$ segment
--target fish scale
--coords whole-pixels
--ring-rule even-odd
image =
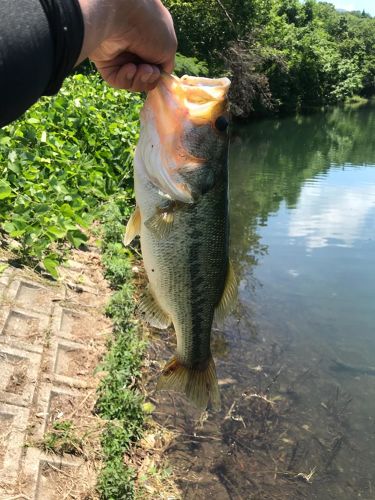
[[[207,360],[210,354],[210,341],[212,320],[215,307],[222,297],[228,259],[228,245],[225,236],[225,228],[227,224],[226,191],[222,189],[221,197],[223,208],[215,211],[212,201],[219,198],[217,190],[207,194],[193,206],[177,214],[169,236],[161,240],[142,224],[141,231],[141,242],[142,254],[151,289],[155,298],[163,310],[167,311],[171,317],[177,336],[177,352],[179,359],[190,366]],[[144,221],[153,215],[154,205],[151,201],[145,206],[141,204],[141,216]],[[220,244],[212,248],[213,233],[221,233]],[[136,178],[137,191],[139,182]]]

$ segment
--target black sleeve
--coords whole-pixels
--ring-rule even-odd
[[[41,95],[51,95],[59,90],[64,79],[74,66],[79,56],[83,42],[84,28],[82,14],[77,0],[0,0],[0,128],[18,117],[32,105]]]

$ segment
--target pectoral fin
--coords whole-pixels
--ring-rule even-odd
[[[237,297],[237,281],[233,269],[231,262],[229,260],[227,274],[224,290],[220,301],[215,310],[215,314],[214,319],[221,323],[233,308],[235,304]]]
[[[173,226],[174,218],[174,212],[162,211],[164,212],[157,213],[146,221],[145,222],[145,226],[151,231],[160,239],[167,237],[170,233]]]
[[[126,228],[126,230],[123,242],[125,246],[129,245],[133,240],[134,238],[140,234],[141,226],[141,216],[139,207],[137,206],[132,214],[129,219]]]
[[[153,327],[161,329],[166,329],[171,323],[169,316],[162,310],[152,295],[150,291],[147,291],[142,298],[138,306],[139,311],[144,320],[148,322]]]

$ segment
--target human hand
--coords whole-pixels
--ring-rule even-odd
[[[136,91],[148,91],[153,89],[160,79],[161,69],[169,73],[173,70],[177,42],[172,19],[168,11],[162,4],[160,0],[79,0],[85,24],[85,35],[80,57],[77,64],[88,57],[94,62],[102,76],[111,86]]]

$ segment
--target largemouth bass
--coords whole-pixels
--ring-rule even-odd
[[[139,307],[145,319],[154,327],[165,328],[173,323],[177,338],[176,356],[166,365],[159,380],[157,388],[182,392],[199,408],[204,409],[210,400],[213,407],[220,407],[220,398],[215,367],[210,348],[211,329],[214,316],[224,317],[235,299],[237,288],[228,257],[229,234],[228,211],[228,111],[227,94],[230,82],[227,78],[211,79],[185,76],[180,78],[164,74],[157,88],[149,93],[141,114],[141,131],[135,157],[135,179],[136,209],[128,223],[125,238],[126,245],[139,233],[141,238],[141,250],[149,283],[148,290]]]

